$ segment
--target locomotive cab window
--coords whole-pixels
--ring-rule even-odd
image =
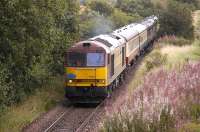
[[[105,64],[105,54],[103,53],[78,53],[70,52],[69,54],[68,52],[67,59],[67,66],[72,67],[88,67],[86,66],[93,67],[97,67],[104,66]]]
[[[104,53],[87,53],[87,66],[104,66],[105,59],[104,58]]]
[[[67,59],[67,66],[74,67],[81,67],[86,65],[85,62],[85,53],[78,53],[70,52],[69,54],[68,52]]]

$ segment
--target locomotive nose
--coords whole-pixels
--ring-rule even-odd
[[[95,67],[97,68],[67,68],[67,74],[66,79],[67,77],[67,84],[65,85],[70,86],[79,86],[86,87],[84,86],[90,87],[105,86],[106,80],[107,71],[106,67],[99,67],[101,68]]]

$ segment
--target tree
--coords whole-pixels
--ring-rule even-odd
[[[137,14],[133,15],[132,13],[132,15],[128,15],[128,14],[118,9],[115,9],[114,13],[110,16],[110,19],[115,23],[113,24],[115,29],[126,25],[132,23],[136,21],[141,20],[141,17]]]
[[[38,85],[42,83],[45,79],[54,74],[62,74],[63,68],[63,60],[64,51],[72,41],[78,37],[78,28],[76,16],[78,13],[78,1],[56,0],[35,1],[31,0],[1,0],[0,3],[0,66],[1,70],[0,75],[0,108],[6,105],[8,105],[21,100],[25,96],[31,93]]]
[[[138,14],[143,17],[146,17],[152,15],[154,12],[154,7],[152,2],[150,1],[152,0],[117,0],[117,2],[116,7],[120,9],[124,12],[126,12],[126,13],[131,15],[132,14]]]
[[[113,12],[114,11],[113,8],[107,1],[103,0],[99,0],[95,1],[91,1],[89,4],[90,8],[95,11],[100,13],[102,15],[106,16],[110,16]]]
[[[194,29],[192,23],[192,13],[190,9],[184,4],[179,3],[175,1],[169,1],[166,9],[160,13],[160,33],[163,35],[173,35],[182,36],[186,38],[193,38],[193,31]]]
[[[187,7],[188,5],[190,9],[194,11],[195,10],[199,9],[200,7],[200,1],[198,0],[176,0],[174,1],[180,2],[187,5]]]

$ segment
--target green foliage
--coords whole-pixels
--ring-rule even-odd
[[[145,121],[139,116],[135,114],[130,115],[126,113],[119,113],[121,114],[116,114],[111,118],[106,120],[103,125],[104,125],[102,129],[99,131],[104,132],[123,132],[121,131],[126,132],[147,132],[148,130],[148,126],[146,121]]]
[[[154,14],[154,8],[152,3],[151,0],[117,0],[117,2],[116,7],[127,13],[131,15],[132,14],[137,14],[137,13],[141,16],[146,17],[151,15]]]
[[[111,1],[99,0],[96,1],[88,0],[85,5],[86,5],[85,10],[81,12],[80,18],[81,20],[79,25],[80,29],[80,35],[82,39],[87,39],[96,35],[107,33],[108,33],[120,27],[133,22],[140,20],[143,17],[140,17],[136,12],[135,14],[133,13],[129,14],[125,12],[124,13],[121,9],[113,7],[112,4],[113,4]]]
[[[57,1],[49,0],[43,1],[21,0],[1,0],[0,5],[0,62],[2,69],[0,76],[0,95],[2,95],[0,98],[1,103],[0,106],[8,105],[21,100],[25,96],[29,94],[39,85],[46,79],[51,75],[56,74],[63,74],[63,58],[64,52],[73,39],[78,37],[77,32],[78,32],[76,15],[78,11],[77,1],[55,0]]]
[[[47,111],[56,106],[57,102],[54,100],[48,100],[50,101],[46,102],[45,107],[45,111]]]
[[[130,15],[135,14],[139,14],[139,16],[146,17],[152,15],[157,15],[159,16],[160,26],[160,35],[174,35],[181,36],[187,39],[192,39],[194,35],[194,28],[192,24],[192,11],[196,5],[196,0],[192,1],[192,2],[181,0],[167,0],[163,2],[157,2],[154,0],[117,0],[116,7],[126,13]]]
[[[5,108],[3,113],[1,113],[0,120],[0,132],[21,132],[23,127],[27,126],[28,125],[35,120],[44,113],[56,106],[63,98],[64,89],[63,88],[64,80],[63,76],[55,76],[57,77],[52,77],[43,83],[43,84],[42,88],[37,88],[33,94],[26,98],[24,101],[10,107]]]
[[[118,9],[115,9],[114,13],[111,15],[111,20],[114,22],[115,28],[118,28],[133,22],[136,21],[141,20],[141,17],[137,14],[133,15],[129,15],[126,13]]]
[[[193,33],[194,28],[192,22],[192,13],[190,9],[184,4],[179,3],[174,1],[169,1],[167,7],[167,9],[163,10],[160,14],[160,19],[159,17],[160,23],[160,31],[161,35],[173,35],[182,36],[185,38],[189,39],[193,38],[194,34]]]
[[[176,132],[174,131],[175,125],[175,119],[174,118],[170,113],[171,110],[168,108],[164,108],[161,113],[159,123],[159,131],[164,132]]]
[[[179,132],[199,132],[200,130],[200,124],[192,123],[187,123],[189,124],[185,124],[183,127],[183,128],[180,129]]]
[[[111,20],[107,17],[102,16],[98,13],[94,11],[87,11],[85,12],[83,13],[85,14],[82,14],[80,26],[80,35],[82,39],[87,39],[95,36],[96,35],[107,33],[111,32],[113,29],[113,24]]]
[[[14,84],[15,83],[11,80],[9,80],[10,73],[9,72],[5,65],[0,64],[0,70],[1,68],[0,75],[0,113],[1,113],[5,106],[6,105],[10,102],[14,101],[13,100],[13,99],[15,92],[13,88]]]
[[[152,120],[145,119],[139,114],[131,113],[122,113],[116,114],[112,117],[106,120],[103,124],[103,126],[100,132],[139,132],[175,132],[175,121],[173,117],[174,116],[170,114],[170,110],[169,110],[166,108],[164,108],[158,120],[157,118]]]
[[[91,1],[89,4],[90,8],[95,11],[100,13],[102,15],[106,16],[110,16],[113,12],[114,9],[113,8],[111,5],[112,4],[110,4],[105,0],[98,0],[94,1]]]
[[[200,116],[200,105],[198,104],[192,104],[189,108],[189,113],[191,114],[189,114],[191,118],[195,121],[198,121]]]
[[[163,55],[159,52],[161,51],[156,51],[154,52],[150,55],[149,56],[145,62],[146,70],[149,71],[154,68],[158,67],[164,64],[166,64],[167,60],[167,55]]]
[[[195,10],[199,8],[200,6],[200,1],[198,0],[177,0],[175,1],[181,2],[187,4],[191,7],[192,10]]]
[[[185,39],[181,37],[179,38],[178,38],[173,41],[172,41],[168,43],[176,46],[180,46],[191,45],[192,43],[192,41]]]
[[[190,40],[186,39],[182,37],[169,36],[165,36],[161,38],[158,40],[158,44],[159,42],[161,47],[163,43],[163,46],[167,44],[169,45],[180,46],[192,45],[194,43]]]

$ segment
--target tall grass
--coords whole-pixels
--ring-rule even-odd
[[[160,38],[159,38],[157,42],[159,43],[159,46],[165,46],[166,44],[169,45],[180,46],[191,45],[193,41],[191,40],[186,39],[181,37],[177,37],[173,35],[169,36],[164,36]]]
[[[167,63],[164,64],[165,67],[171,69],[171,68],[186,64],[188,62],[194,62],[199,60],[200,58],[200,42],[197,38],[195,41],[187,40],[173,36],[164,36],[157,41],[155,45],[155,49],[153,52],[157,51],[162,52],[160,53],[164,56],[167,56]],[[156,58],[155,62],[157,60]]]
[[[169,71],[173,69],[181,69],[185,64],[189,63],[193,63],[198,62],[198,61],[200,58],[200,42],[197,40],[195,40],[192,44],[181,46],[176,46],[172,44],[165,43],[160,39],[155,45],[155,47],[153,51],[145,57],[143,61],[140,65],[138,71],[137,69],[133,79],[130,83],[128,88],[129,88],[130,91],[134,91],[139,85],[143,84],[144,81],[143,80],[144,76],[150,72],[154,72],[159,70],[159,69],[163,68]],[[167,37],[165,39],[169,38],[171,37]],[[180,38],[175,38],[178,39]]]
[[[195,29],[194,34],[195,32],[195,37],[198,39],[200,39],[200,10],[198,10],[193,13],[194,25]]]
[[[60,77],[55,77],[50,79],[49,81],[44,84],[42,88],[38,89],[37,90],[35,93],[26,99],[21,103],[17,105],[14,105],[6,109],[0,118],[0,132],[20,132],[22,128],[26,125],[30,123],[38,117],[43,113],[54,107],[54,106],[64,98],[64,82],[63,77],[59,76]]]
[[[192,121],[197,122],[199,121],[200,113],[200,63],[195,64],[186,64],[180,71],[174,70],[170,71],[166,71],[162,69],[154,73],[149,73],[144,79],[144,84],[136,89],[131,96],[131,98],[124,107],[120,110],[119,114],[116,114],[105,121],[104,126],[101,131],[110,132],[115,132],[121,130],[127,132],[169,132],[178,131],[182,129],[187,122]],[[120,129],[114,129],[118,127]]]

